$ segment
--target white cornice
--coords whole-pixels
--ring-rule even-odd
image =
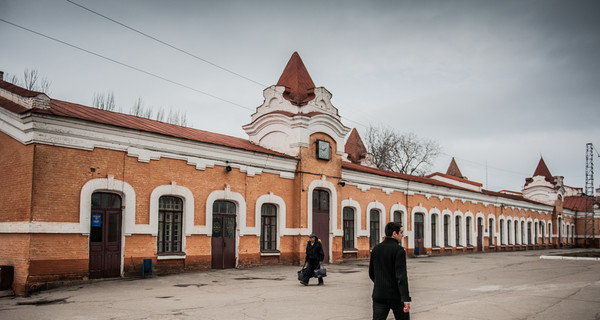
[[[267,172],[278,174],[284,178],[293,177],[297,164],[297,160],[251,151],[157,134],[69,118],[38,114],[30,114],[20,117],[15,115],[0,108],[0,130],[25,145],[36,143],[86,150],[101,148],[127,152],[129,156],[137,157],[140,162],[146,162],[163,157],[183,160],[200,170],[217,165],[229,165],[251,175]]]
[[[388,177],[347,169],[342,169],[342,180],[346,182],[346,185],[354,185],[362,190],[367,186],[384,190],[394,189],[400,192],[407,192],[411,193],[458,199],[465,201],[478,202],[492,204],[500,203],[506,206],[514,206],[520,208],[534,210],[548,213],[552,213],[554,207],[548,205],[531,203],[498,196],[493,196],[471,191],[455,189],[447,187],[439,186],[396,178]]]

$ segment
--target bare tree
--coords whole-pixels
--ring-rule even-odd
[[[114,94],[115,93],[112,92],[105,94],[96,93],[94,96],[92,106],[99,109],[103,110],[114,111],[116,107],[115,98],[114,99]]]
[[[425,175],[431,168],[435,159],[441,151],[441,148],[436,141],[420,138],[415,133],[400,133],[391,128],[370,126],[367,130],[365,140],[368,152],[372,154],[379,169],[414,175]]]
[[[22,86],[29,90],[41,92],[48,94],[50,93],[51,80],[50,82],[46,77],[40,78],[38,70],[34,69],[25,69],[23,73],[23,79],[22,83],[16,75],[7,75],[7,81],[12,83],[16,85]]]

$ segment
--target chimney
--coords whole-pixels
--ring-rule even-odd
[[[0,71],[0,80],[3,80],[3,76],[4,72],[2,71]]]

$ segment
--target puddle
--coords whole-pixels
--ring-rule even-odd
[[[31,301],[17,302],[17,305],[31,305],[38,306],[45,305],[58,304],[62,304],[67,303],[67,298],[63,298],[61,299],[43,300]]]
[[[206,286],[208,284],[177,284],[173,286],[176,287],[186,287],[195,286],[199,288],[200,287]]]
[[[237,278],[232,278],[235,280],[270,280],[281,281],[286,279],[283,277],[264,278],[259,277],[241,277]]]

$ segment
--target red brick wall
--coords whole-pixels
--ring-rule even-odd
[[[25,146],[12,138],[0,132],[0,188],[2,195],[2,201],[0,207],[0,222],[17,221],[29,221],[30,217],[33,163],[34,145]]]

